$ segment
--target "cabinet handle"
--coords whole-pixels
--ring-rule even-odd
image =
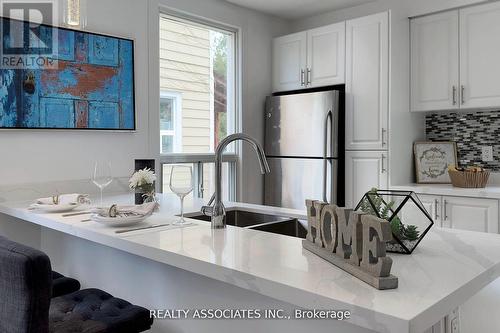
[[[452,88],[453,105],[456,105],[457,103],[457,88],[454,84]]]
[[[439,217],[438,212],[438,207],[439,203],[437,199],[435,199],[434,204],[435,204],[434,209],[434,219],[436,222]]]
[[[381,157],[381,173],[385,173],[387,171],[385,167],[385,163],[384,163],[386,158],[384,154],[382,154]]]
[[[465,104],[465,87],[463,84],[461,87],[461,103],[462,105]]]
[[[446,221],[448,219],[447,212],[447,204],[448,204],[447,200],[444,200],[443,205],[444,203],[444,220]]]
[[[301,86],[304,86],[305,84],[305,73],[304,69],[301,69],[301,75],[300,73],[301,82]]]
[[[307,80],[306,84],[309,84],[307,85],[311,84],[311,70],[309,67],[307,70]]]
[[[382,146],[386,146],[387,143],[386,142],[385,138],[387,131],[385,128],[382,128],[381,132],[382,138]]]

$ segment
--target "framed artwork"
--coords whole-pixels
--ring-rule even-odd
[[[32,27],[29,22],[0,17],[2,36],[2,64],[17,64],[24,59],[37,59],[35,65],[21,66],[0,66],[0,129],[66,129],[134,131],[136,126],[134,75],[134,41],[129,39],[46,25]],[[51,47],[49,56],[41,57],[39,48],[25,46],[21,49],[14,49],[10,35],[21,35],[27,30],[42,41],[49,40]],[[5,52],[14,51],[11,56]]]
[[[455,142],[416,142],[414,145],[414,152],[416,175],[416,182],[422,184],[426,183],[431,184],[447,184],[451,182],[448,172],[448,168],[450,165],[455,166],[457,165],[457,151]]]

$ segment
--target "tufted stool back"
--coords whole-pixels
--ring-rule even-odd
[[[5,333],[47,333],[49,325],[49,313],[52,277],[50,260],[44,253],[9,240],[4,237],[0,236],[0,332]]]

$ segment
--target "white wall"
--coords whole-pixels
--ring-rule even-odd
[[[414,141],[425,138],[424,127],[424,114],[414,114],[409,112],[409,82],[410,78],[409,67],[409,22],[408,17],[425,14],[480,2],[480,0],[380,0],[363,5],[337,11],[328,12],[311,17],[298,20],[292,22],[292,32],[309,29],[349,19],[359,17],[390,10],[391,14],[390,39],[391,46],[390,59],[390,122],[389,126],[390,136],[389,148],[390,152],[390,185],[405,184],[414,181],[412,145]]]
[[[135,42],[135,89],[137,120],[137,132],[133,133],[64,131],[0,131],[0,186],[13,184],[90,178],[93,162],[99,159],[112,161],[113,172],[116,177],[129,175],[133,168],[133,159],[138,158],[158,157],[159,151],[158,104],[158,66],[149,67],[149,62],[158,58],[157,32],[149,29],[157,27],[158,0],[88,0],[88,22],[86,30],[132,38]],[[286,33],[288,26],[284,21],[218,0],[160,0],[163,5],[241,28],[243,81],[242,89],[243,131],[263,141],[263,110],[264,98],[271,90],[271,37]],[[245,148],[244,153],[245,164],[241,168],[242,193],[239,198],[245,201],[259,203],[262,199],[263,186],[256,160]]]
[[[133,168],[133,158],[140,158],[148,155],[148,133],[147,86],[148,81],[147,68],[147,8],[144,2],[132,0],[90,0],[88,8],[88,30],[121,36],[135,39],[136,43],[135,63],[136,67],[136,93],[137,121],[138,129],[136,133],[127,133],[68,131],[48,131],[16,130],[0,131],[0,185],[46,181],[90,178],[93,161],[100,159],[111,160],[115,175],[128,175]],[[122,10],[117,13],[117,7]]]

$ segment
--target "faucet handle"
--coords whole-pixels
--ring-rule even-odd
[[[209,200],[209,201],[207,205],[208,206],[210,206],[214,203],[215,199],[215,191]]]

